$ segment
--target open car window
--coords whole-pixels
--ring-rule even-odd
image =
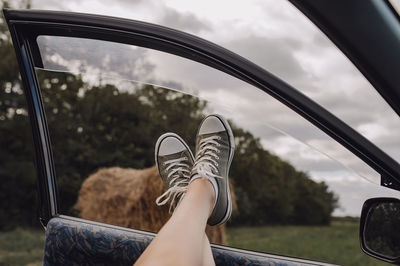
[[[329,224],[331,214],[357,216],[364,200],[372,195],[398,193],[370,184],[366,179],[379,185],[380,177],[376,172],[357,157],[300,116],[261,90],[211,67],[173,55],[142,47],[90,39],[41,35],[37,39],[43,66],[36,68],[47,118],[56,170],[60,200],[60,213],[132,228],[157,231],[168,216],[168,208],[156,208],[154,201],[163,189],[154,169],[154,145],[158,137],[165,132],[172,131],[182,136],[194,151],[194,139],[198,125],[204,115],[217,112],[229,119],[234,127],[237,149],[231,172],[231,178],[236,199],[236,210],[229,225],[296,224]],[[260,251],[323,260],[323,254],[309,256],[262,245],[250,247]],[[216,232],[212,241],[241,247],[245,241],[242,237],[225,240],[222,233]],[[235,231],[235,235],[248,235],[245,231]],[[337,248],[336,243],[332,243],[332,249]],[[352,192],[357,186],[357,193]]]

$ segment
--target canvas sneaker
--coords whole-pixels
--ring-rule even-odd
[[[156,200],[156,204],[159,206],[163,205],[170,201],[170,207],[169,209],[170,213],[175,209],[184,196],[188,186],[190,179],[191,170],[194,162],[194,157],[188,146],[181,137],[174,133],[166,133],[158,138],[155,148],[155,162],[162,180],[167,190],[160,196]]]
[[[213,114],[208,116],[201,122],[196,138],[196,155],[194,164],[191,175],[191,182],[198,178],[207,178],[212,184],[216,194],[216,198],[212,212],[208,220],[208,225],[218,225],[226,222],[230,217],[232,210],[232,205],[228,177],[230,165],[234,154],[234,139],[232,131],[227,121],[221,116]]]

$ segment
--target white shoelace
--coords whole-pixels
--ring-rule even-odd
[[[220,159],[217,153],[220,153],[220,151],[217,147],[222,146],[216,140],[221,140],[221,136],[212,136],[203,139],[200,141],[198,150],[196,154],[196,161],[192,171],[197,171],[197,174],[203,178],[208,178],[212,177],[217,178],[223,178],[219,176],[218,163],[216,160]]]
[[[167,179],[171,178],[169,182],[169,189],[167,190],[160,196],[156,200],[156,205],[160,206],[165,204],[172,198],[169,210],[170,214],[175,206],[176,199],[179,198],[178,204],[183,197],[187,189],[189,183],[190,177],[190,166],[183,162],[188,160],[187,156],[175,159],[170,160],[163,162],[164,166],[168,166],[164,169],[168,174]],[[182,177],[182,180],[177,180]]]

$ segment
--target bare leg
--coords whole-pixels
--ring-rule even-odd
[[[215,266],[215,262],[213,257],[211,248],[210,243],[206,234],[204,234],[203,247],[203,262],[202,266]]]
[[[202,179],[195,179],[189,186],[185,196],[167,223],[163,227],[151,243],[142,254],[135,264],[139,266],[146,265],[203,265],[205,243],[204,241],[205,235],[205,229],[208,217],[211,213],[215,199],[215,193],[212,185],[208,180]]]

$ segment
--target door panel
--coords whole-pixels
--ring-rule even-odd
[[[46,235],[44,265],[132,265],[155,236],[151,233],[91,222],[69,217],[63,216],[50,220],[47,226]],[[318,263],[310,261],[265,254],[230,248],[222,246],[213,245],[212,249],[216,265],[283,265],[287,266],[308,265],[329,265],[331,264]]]

